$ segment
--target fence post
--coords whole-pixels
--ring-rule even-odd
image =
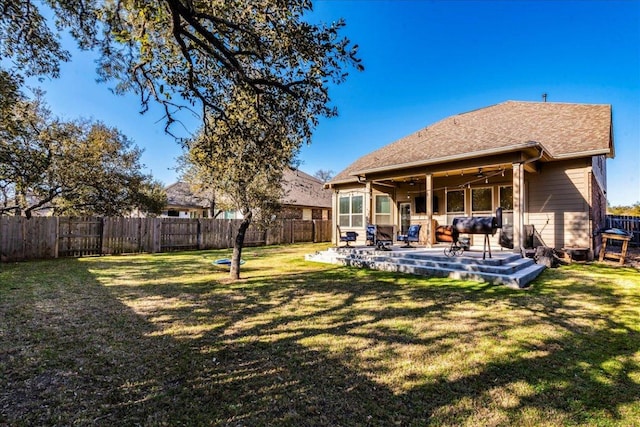
[[[144,251],[144,244],[143,239],[144,235],[143,231],[144,229],[143,222],[143,218],[138,218],[134,219],[131,219],[136,221],[138,238],[137,252],[140,253]]]
[[[59,256],[59,217],[55,217],[54,220],[55,220],[54,229],[55,230],[54,235],[53,250],[54,248],[54,258],[58,258]]]
[[[162,218],[153,218],[152,223],[152,244],[151,251],[152,253],[161,252],[161,238]]]
[[[313,243],[317,243],[316,236],[316,220],[312,220],[312,234],[311,239]]]
[[[100,217],[99,226],[98,224],[99,230],[99,241],[97,246],[99,246],[99,256],[105,255],[104,254],[104,247],[103,249],[104,237],[105,228],[104,226],[105,222],[104,217]]]

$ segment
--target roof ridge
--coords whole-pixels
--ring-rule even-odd
[[[511,103],[530,104],[540,104],[561,105],[584,106],[611,106],[611,104],[603,103],[584,103],[580,102],[558,101],[539,101],[519,100],[521,101],[515,100],[508,100],[496,105]]]

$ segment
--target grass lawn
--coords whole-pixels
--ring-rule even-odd
[[[229,255],[229,251],[216,251],[67,259],[0,265],[0,425],[61,425],[366,426],[559,426],[640,426],[640,271],[630,268],[575,264],[544,272],[527,291],[478,283],[418,277],[305,262],[303,256],[324,247],[310,244],[245,249],[242,281],[232,282],[209,261]]]

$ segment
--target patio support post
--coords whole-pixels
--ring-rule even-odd
[[[513,167],[513,235],[514,253],[521,253],[523,245],[524,215],[524,167],[523,163],[514,163]]]
[[[368,224],[373,224],[373,201],[372,186],[371,181],[367,181],[365,185],[366,190],[365,201],[365,222],[366,220],[365,226]]]
[[[426,231],[427,247],[431,247],[433,239],[432,238],[432,234],[434,230],[432,230],[433,206],[433,178],[432,174],[428,173],[425,180],[426,184],[425,191],[426,189],[426,204],[427,222],[425,227]]]

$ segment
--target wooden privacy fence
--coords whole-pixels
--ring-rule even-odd
[[[636,246],[640,246],[640,216],[612,215],[606,215],[606,224],[607,228],[616,228],[624,230],[632,234],[632,238],[629,244]]]
[[[22,217],[0,217],[0,258],[2,262],[63,257],[148,252],[162,252],[182,250],[233,248],[236,232],[242,220],[158,218],[45,217],[36,217],[29,219]],[[331,242],[331,220],[280,220],[267,229],[260,229],[252,225],[246,231],[244,246],[255,246],[304,242]]]

